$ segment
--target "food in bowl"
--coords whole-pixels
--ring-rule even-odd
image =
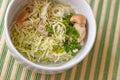
[[[69,4],[66,4],[61,2],[57,2],[54,0],[35,0],[33,1],[32,1],[28,4],[24,6],[25,7],[21,10],[19,15],[18,16],[12,24],[10,28],[10,33],[11,39],[14,45],[19,52],[25,57],[31,61],[36,62],[34,63],[49,64],[61,64],[66,62],[73,58],[81,48],[84,45],[86,36],[86,17],[81,14],[76,14]]]

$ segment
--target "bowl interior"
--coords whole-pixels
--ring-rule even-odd
[[[87,19],[88,23],[87,29],[88,27],[87,39],[85,44],[83,48],[79,51],[75,57],[66,63],[59,66],[46,66],[33,63],[32,62],[27,60],[18,52],[17,51],[13,45],[12,47],[10,46],[14,44],[12,44],[9,33],[9,29],[7,34],[7,30],[9,27],[10,29],[10,25],[11,25],[13,21],[16,17],[20,11],[24,6],[25,4],[29,2],[29,0],[13,0],[10,5],[8,9],[6,16],[7,14],[7,16],[5,20],[6,23],[4,24],[7,26],[5,32],[6,36],[7,35],[6,40],[7,38],[7,44],[11,43],[11,44],[7,46],[11,49],[10,50],[14,53],[14,56],[18,58],[24,62],[26,64],[31,65],[36,68],[45,69],[51,70],[49,69],[56,70],[60,70],[69,68],[78,63],[88,54],[92,47],[95,40],[96,32],[96,25],[94,17],[91,9],[88,4],[85,0],[64,0],[65,2],[70,4],[73,9],[74,9],[75,13],[79,13],[83,14]],[[62,0],[58,0],[60,1]],[[19,54],[19,57],[18,56]]]

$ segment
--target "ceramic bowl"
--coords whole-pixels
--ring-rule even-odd
[[[70,4],[73,9],[74,9],[75,13],[80,13],[84,15],[87,19],[87,38],[85,44],[77,54],[76,56],[69,61],[61,65],[57,66],[42,65],[34,63],[27,59],[18,52],[12,42],[10,37],[9,28],[12,23],[14,20],[20,9],[24,7],[24,5],[28,3],[30,1],[28,0],[11,0],[11,1],[7,9],[7,11],[5,17],[5,24],[4,22],[5,28],[4,27],[6,42],[9,49],[10,50],[12,55],[14,56],[16,60],[24,66],[25,66],[29,69],[39,72],[47,74],[56,73],[61,72],[70,68],[82,61],[89,53],[95,41],[96,33],[96,22],[92,11],[89,5],[86,0],[64,0],[65,2]],[[60,0],[58,1],[63,1],[61,0]]]

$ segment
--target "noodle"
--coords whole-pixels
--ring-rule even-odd
[[[34,2],[31,1],[30,3],[26,5],[22,11],[24,11],[27,13],[26,17],[22,20],[19,21],[21,21],[19,25],[16,20],[11,26],[12,26],[11,30],[10,28],[11,38],[17,50],[24,56],[30,60],[37,63],[41,63],[46,64],[48,63],[53,64],[57,64],[64,63],[71,59],[73,56],[74,58],[73,52],[69,51],[68,53],[65,49],[64,44],[66,40],[66,33],[67,29],[66,25],[63,21],[63,19],[66,15],[70,15],[71,13],[75,14],[74,13],[72,9],[69,5],[61,3],[55,2],[55,0],[34,0]],[[20,13],[19,15],[21,15]],[[16,19],[18,20],[20,19]],[[77,50],[76,51],[77,53]]]

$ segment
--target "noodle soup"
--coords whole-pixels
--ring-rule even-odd
[[[36,62],[34,63],[51,64],[60,64],[64,63],[68,61],[72,58],[74,57],[84,44],[85,43],[86,29],[85,24],[86,26],[86,17],[81,14],[76,14],[69,4],[61,3],[57,2],[54,0],[33,0],[35,1],[31,1],[29,4],[25,5],[23,9],[15,20],[11,26],[10,31],[10,35],[13,43],[18,51],[25,57],[31,61]]]

